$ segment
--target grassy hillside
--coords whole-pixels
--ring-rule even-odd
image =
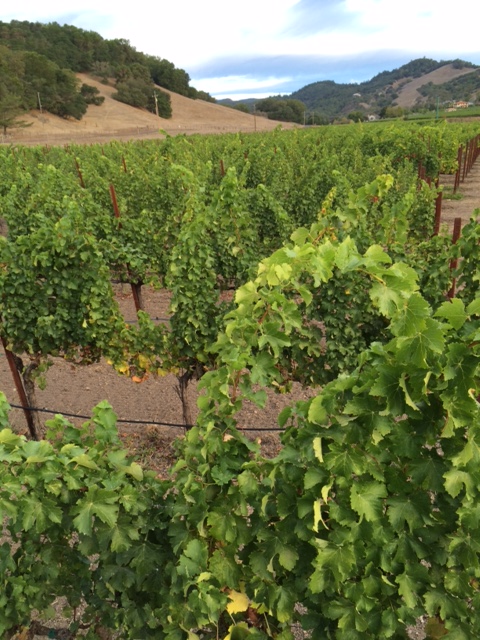
[[[172,116],[168,119],[161,118],[145,110],[132,107],[113,99],[114,87],[102,83],[84,74],[77,74],[80,81],[95,86],[104,100],[101,105],[89,105],[87,111],[81,120],[66,119],[36,110],[28,113],[21,117],[29,126],[10,130],[7,141],[15,143],[60,145],[72,142],[84,143],[103,142],[114,139],[123,140],[161,138],[167,134],[172,136],[180,134],[270,131],[279,126],[278,122],[248,114],[200,99],[195,100],[166,90],[171,100]],[[282,128],[289,128],[294,125],[282,123]]]
[[[171,102],[168,94],[158,87],[195,99],[214,100],[207,93],[198,91],[190,85],[190,78],[186,72],[167,60],[139,52],[124,39],[105,40],[97,33],[66,25],[13,21],[9,23],[0,22],[0,124],[5,134],[22,114],[36,108],[61,117],[81,120],[87,110],[88,105],[101,102],[98,91],[90,84],[79,85],[75,73],[87,73],[105,83],[113,78],[116,92],[111,96],[120,102],[155,113],[167,118],[171,116]]]
[[[438,90],[447,86],[442,93],[446,99],[465,99],[466,87],[470,98],[480,91],[480,76],[475,66],[468,62],[460,61],[440,62],[423,58],[412,61],[395,70],[382,72],[367,82],[355,84],[338,84],[332,81],[313,83],[293,93],[291,97],[303,101],[308,110],[317,111],[329,117],[345,115],[354,110],[362,110],[368,113],[379,113],[388,106],[400,105],[404,108],[414,108],[422,105],[427,105],[431,94],[438,95]],[[424,94],[419,90],[426,85],[435,88],[430,93]],[[416,87],[414,92],[409,92],[409,85]]]
[[[450,61],[438,61],[426,58],[420,58],[391,71],[383,71],[368,81],[361,83],[342,84],[331,80],[325,80],[309,84],[288,96],[275,96],[278,100],[288,98],[301,101],[310,117],[314,114],[320,118],[331,119],[342,117],[354,112],[366,115],[383,113],[388,107],[398,106],[403,109],[416,109],[432,106],[439,96],[441,100],[476,100],[480,91],[480,70],[472,63],[460,60]],[[223,105],[236,106],[233,101],[222,101]],[[252,101],[242,101],[248,104]]]

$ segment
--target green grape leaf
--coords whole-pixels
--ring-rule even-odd
[[[387,491],[385,485],[377,482],[359,482],[352,485],[350,497],[350,503],[353,510],[359,515],[361,519],[365,518],[368,522],[377,520],[381,517],[383,509],[384,499],[387,495]]]
[[[444,302],[438,309],[435,314],[435,317],[445,318],[454,329],[459,330],[463,325],[468,317],[464,305],[463,301],[457,298],[453,298],[452,300]]]

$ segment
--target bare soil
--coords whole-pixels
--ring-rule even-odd
[[[454,176],[441,175],[440,184],[443,188],[442,209],[442,223],[447,224],[449,228],[453,228],[454,220],[458,217],[462,219],[462,226],[466,224],[477,209],[480,209],[480,161],[477,160],[463,182],[461,182],[456,194],[453,193],[454,180]]]

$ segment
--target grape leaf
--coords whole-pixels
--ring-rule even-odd
[[[359,515],[361,519],[365,518],[368,521],[374,521],[380,518],[383,508],[384,499],[387,495],[387,491],[384,484],[377,482],[371,482],[363,483],[359,482],[352,485],[350,497],[350,503],[353,510]]]

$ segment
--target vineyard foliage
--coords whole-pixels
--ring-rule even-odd
[[[2,176],[0,199],[8,233],[0,248],[3,265],[1,310],[3,336],[8,345],[39,361],[53,355],[90,354],[106,356],[120,372],[143,376],[147,372],[186,371],[188,377],[199,377],[214,364],[208,348],[220,327],[233,290],[251,278],[258,261],[286,242],[295,228],[307,228],[319,219],[328,233],[340,238],[350,233],[362,250],[377,241],[399,260],[404,260],[416,268],[427,300],[438,302],[447,289],[450,276],[446,254],[449,241],[444,235],[432,238],[434,202],[438,192],[432,182],[440,171],[454,171],[458,146],[473,136],[472,125],[435,127],[366,126],[216,137],[167,138],[162,142],[60,148],[1,148]],[[335,280],[314,311],[326,325],[334,374],[353,363],[356,355],[381,328],[381,321],[363,321],[365,296],[353,280],[339,286]],[[124,327],[109,290],[111,280],[164,287],[172,295],[170,328],[152,323],[144,316],[137,327]],[[348,324],[354,340],[338,340]],[[429,182],[418,180],[419,164],[425,168]],[[349,308],[358,308],[358,318],[351,322]],[[30,306],[29,299],[38,289],[38,302]],[[76,329],[65,336],[66,325]],[[119,211],[114,216],[113,195]],[[356,291],[351,298],[345,291]]]
[[[7,637],[28,623],[33,609],[48,615],[55,597],[63,594],[73,615],[72,632],[86,627],[88,638],[99,638],[100,627],[119,631],[123,639],[291,638],[294,622],[319,639],[406,638],[407,626],[424,614],[439,634],[465,640],[480,634],[478,507],[479,417],[478,367],[480,331],[478,228],[473,218],[454,247],[448,234],[432,235],[437,188],[419,177],[419,162],[433,181],[439,171],[454,171],[458,146],[473,136],[471,128],[443,126],[425,128],[366,126],[249,136],[169,138],[162,142],[69,149],[1,149],[4,176],[0,196],[7,233],[0,243],[2,336],[10,349],[43,364],[57,354],[84,365],[105,356],[120,373],[138,375],[170,372],[200,378],[199,419],[176,444],[178,460],[165,480],[132,461],[118,438],[114,413],[106,401],[95,408],[91,420],[78,429],[59,416],[49,422],[46,440],[29,441],[9,430],[7,400],[0,402],[0,504],[5,540],[0,548],[0,634]],[[283,447],[276,458],[267,460],[239,428],[238,413],[246,401],[265,407],[268,389],[287,391],[294,381],[313,388],[313,397],[285,409],[278,417]],[[114,299],[110,280],[165,287],[171,294],[171,322],[156,324],[140,310],[137,325],[125,324]],[[458,296],[447,299],[453,276],[457,278]],[[120,217],[114,215],[111,184],[114,188]],[[451,258],[460,258],[455,273],[450,270]]]

